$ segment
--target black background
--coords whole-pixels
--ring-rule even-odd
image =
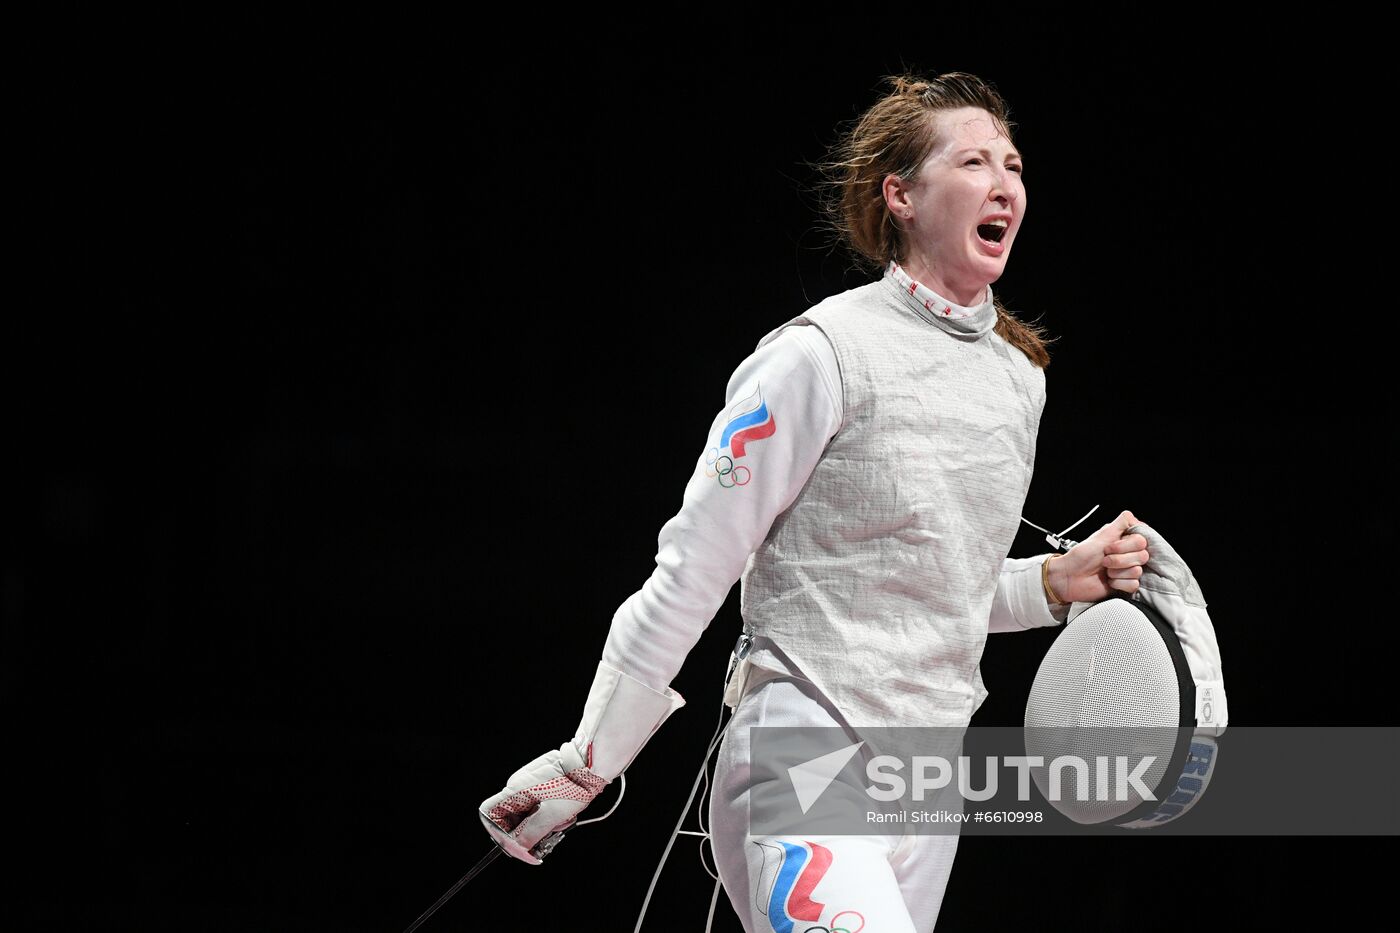
[[[3,690],[13,740],[14,828],[25,858],[9,908],[24,927],[81,922],[103,929],[402,929],[490,847],[472,812],[515,768],[571,735],[615,608],[643,582],[733,370],[764,333],[827,295],[865,281],[817,229],[808,163],[898,70],[971,71],[992,79],[1011,103],[1026,164],[1028,214],[998,296],[1057,335],[1027,517],[1060,528],[1099,502],[1094,528],[1126,507],[1164,533],[1196,571],[1212,607],[1237,725],[1392,724],[1393,619],[1371,600],[1388,581],[1389,472],[1380,456],[1390,409],[1382,218],[1389,187],[1350,52],[1242,51],[1233,36],[1088,41],[1067,25],[983,21],[933,30],[901,13],[824,28],[713,17],[675,31],[630,18],[538,23],[522,8],[510,25],[256,20],[92,23],[19,87],[21,276],[39,284],[8,325],[12,486],[3,557]],[[1369,839],[963,839],[939,928],[1169,929],[1234,913],[1274,920],[1353,914],[1371,894]],[[541,869],[500,859],[426,929],[629,929],[715,721],[724,665],[739,625],[736,589],[673,685],[689,699],[629,772],[628,800],[607,823],[577,831]],[[991,694],[976,723],[1014,725],[1052,631],[990,638],[982,669]],[[688,841],[674,854],[647,928],[701,929],[709,890]],[[1027,529],[1012,556],[1045,550]],[[723,899],[716,929],[739,929]]]

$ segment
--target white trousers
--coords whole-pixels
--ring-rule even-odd
[[[842,723],[830,702],[809,682],[783,676],[760,684],[741,699],[719,749],[710,809],[712,842],[721,881],[747,933],[928,933],[934,929],[957,848],[957,835],[914,835],[894,832],[864,836],[799,835],[795,836],[749,836],[749,801],[752,788],[767,780],[787,780],[786,775],[761,772],[750,765],[750,726],[841,727]]]

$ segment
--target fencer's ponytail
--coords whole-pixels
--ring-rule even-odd
[[[1050,359],[1048,345],[1054,341],[1043,327],[1035,323],[1023,321],[1011,314],[1001,303],[999,298],[994,298],[994,304],[997,314],[997,321],[994,330],[1006,341],[1024,352],[1028,359],[1035,365],[1043,369],[1049,366]]]
[[[970,106],[985,109],[1010,133],[1013,127],[1006,102],[990,84],[973,75],[954,71],[931,79],[907,75],[887,77],[888,93],[872,105],[833,145],[826,160],[816,166],[820,174],[823,205],[831,230],[872,273],[881,275],[891,260],[904,261],[906,248],[901,230],[885,203],[882,180],[891,173],[912,180],[935,146],[936,113]],[[1049,365],[1048,343],[1052,342],[1043,328],[1016,318],[997,299],[995,331],[1009,343],[1021,349],[1035,366],[1043,368]]]

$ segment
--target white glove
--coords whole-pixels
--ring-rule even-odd
[[[544,838],[575,823],[577,816],[617,775],[621,774],[664,721],[686,701],[672,689],[661,694],[622,672],[600,662],[575,738],[553,751],[547,752],[511,775],[504,790],[482,802],[478,812],[487,831],[508,854],[530,864],[540,864],[541,858],[531,851]]]

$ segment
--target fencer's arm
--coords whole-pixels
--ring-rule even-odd
[[[749,556],[763,543],[775,519],[789,507],[803,487],[841,421],[839,376],[832,346],[816,326],[793,325],[772,336],[736,369],[727,386],[725,405],[715,417],[684,492],[682,508],[659,532],[655,569],[643,585],[615,613],[603,651],[603,662],[657,691],[667,687],[744,570]],[[710,451],[733,454],[733,449],[722,450],[721,437],[736,412],[758,396],[773,421],[772,434],[746,442],[743,455],[718,465],[735,469],[722,484]]]
[[[655,570],[645,584],[615,614],[575,737],[512,773],[504,788],[479,806],[484,828],[511,856],[536,865],[546,850],[536,847],[552,833],[567,828],[611,780],[624,771],[656,731],[685,700],[668,686],[778,515],[793,502],[839,424],[838,396],[814,358],[814,340],[831,347],[815,328],[793,326],[773,335],[733,373],[725,400],[686,488],[682,508],[661,530]],[[721,445],[721,437],[735,412],[749,413],[747,402],[760,396],[771,418],[772,432],[756,423],[741,458],[730,444],[734,467],[743,466],[744,472],[723,485],[706,452]]]
[[[1071,605],[1063,604],[1052,607],[1042,584],[1041,570],[1043,562],[1054,555],[1047,553],[1028,558],[1006,558],[999,576],[989,618],[989,633],[1016,632],[1034,628],[1057,625],[1066,620]]]

